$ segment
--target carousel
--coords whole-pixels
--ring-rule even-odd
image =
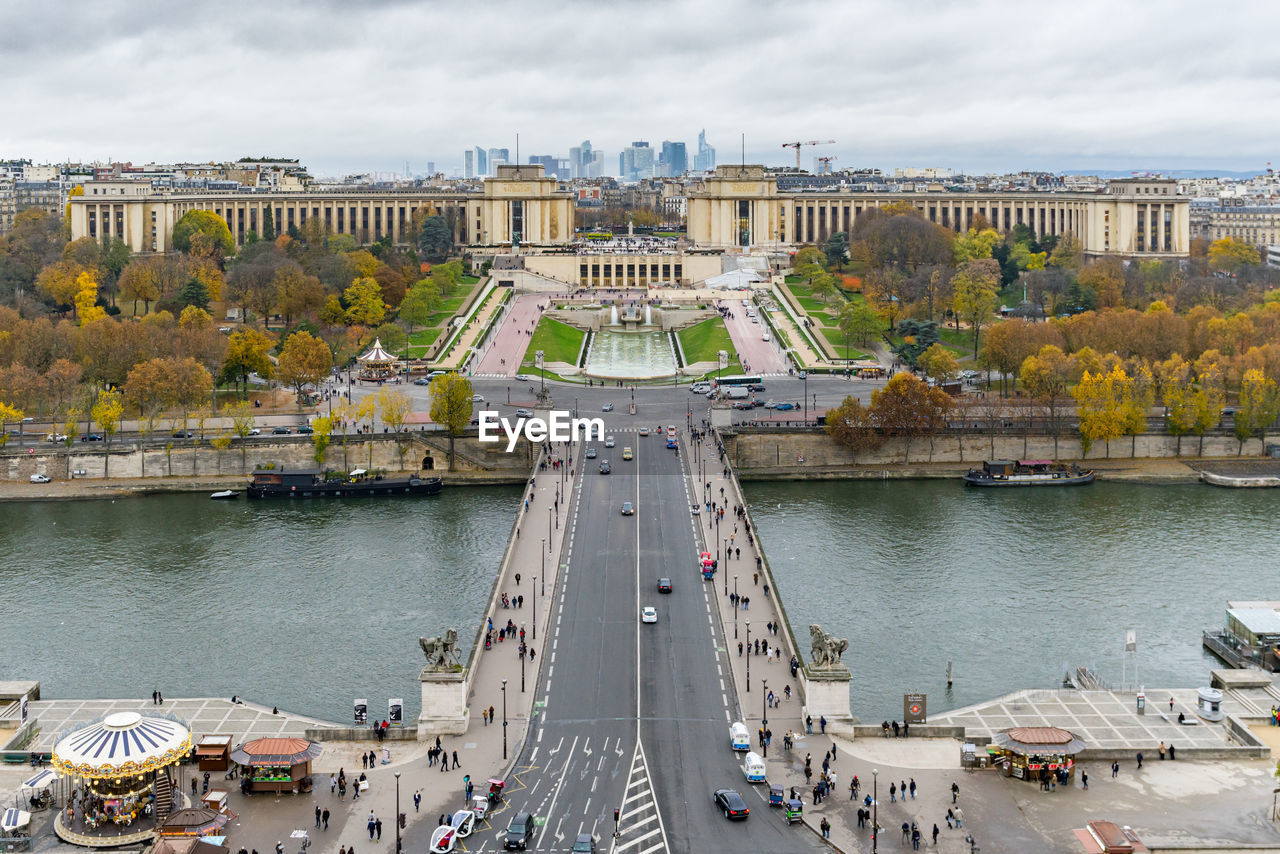
[[[74,788],[66,806],[55,819],[55,832],[66,842],[89,847],[111,847],[152,840],[158,828],[175,807],[175,800],[186,801],[174,783],[174,768],[190,753],[192,746],[189,728],[173,719],[144,716],[136,712],[120,712],[86,726],[60,739],[53,748],[52,765]]]
[[[402,373],[399,360],[383,348],[380,339],[376,339],[371,349],[356,359],[359,364],[358,379],[379,382],[396,378]]]

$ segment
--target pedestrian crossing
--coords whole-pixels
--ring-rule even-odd
[[[668,854],[669,850],[665,830],[658,807],[642,745],[637,743],[633,757],[622,804],[619,811],[618,829],[613,841],[612,854]]]

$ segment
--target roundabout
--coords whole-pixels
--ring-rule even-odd
[[[59,812],[54,823],[56,834],[65,841],[87,847],[112,847],[154,839],[158,827],[173,811],[176,799],[184,798],[176,789],[172,770],[192,751],[191,733],[184,724],[166,718],[146,717],[136,712],[119,712],[85,726],[56,742],[51,762],[71,788],[65,809]]]

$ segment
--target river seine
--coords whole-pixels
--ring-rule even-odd
[[[406,723],[417,719],[420,701],[416,677],[424,661],[416,639],[456,626],[466,656],[504,548],[522,490],[518,487],[467,487],[447,490],[440,498],[390,501],[372,499],[301,502],[210,501],[204,494],[0,505],[4,546],[0,575],[0,679],[38,678],[45,697],[143,697],[158,689],[168,696],[240,696],[266,705],[335,721],[349,721],[353,697],[368,698],[370,716],[385,717],[389,697],[404,698]]]
[[[1223,626],[1227,599],[1280,600],[1278,490],[1225,490],[1201,485],[1138,485],[1101,482],[1082,488],[967,489],[955,481],[755,483],[743,487],[799,642],[807,650],[811,622],[851,642],[843,660],[852,668],[852,712],[869,723],[902,716],[904,692],[927,692],[930,712],[959,707],[1017,689],[1057,687],[1067,666],[1093,666],[1109,686],[1120,687],[1125,629],[1136,629],[1138,679],[1149,688],[1207,686],[1210,668],[1223,666],[1201,648],[1201,629]],[[946,691],[946,662],[953,661],[954,687]]]

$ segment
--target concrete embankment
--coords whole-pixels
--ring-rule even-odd
[[[985,459],[1044,459],[1078,462],[1081,466],[1097,470],[1101,479],[1159,483],[1192,483],[1200,479],[1199,470],[1205,466],[1238,460],[1239,443],[1231,436],[1205,436],[1203,457],[1189,454],[1200,449],[1198,441],[1184,439],[1180,456],[1175,437],[1152,434],[1113,441],[1109,458],[1104,445],[1094,446],[1085,456],[1077,439],[1039,435],[953,435],[907,440],[893,437],[875,451],[857,453],[834,442],[822,428],[738,427],[721,431],[728,456],[741,480],[958,478]],[[1264,449],[1258,439],[1246,441],[1242,452],[1257,459]]]

